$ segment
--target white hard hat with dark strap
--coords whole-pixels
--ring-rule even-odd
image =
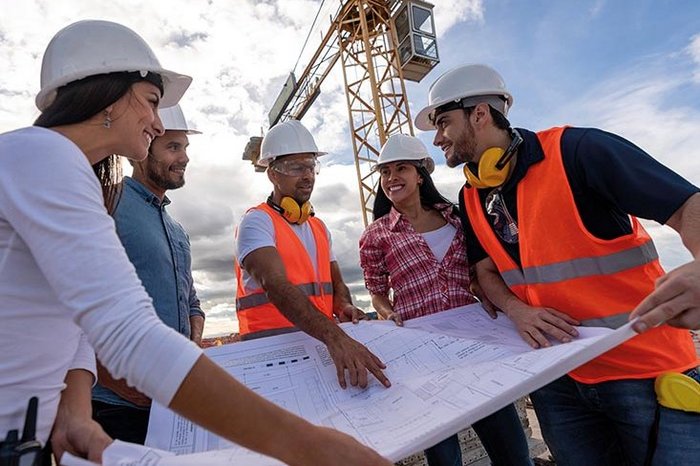
[[[265,167],[269,166],[270,162],[278,157],[295,154],[306,153],[311,153],[318,157],[328,153],[319,151],[312,135],[298,120],[289,120],[278,124],[271,128],[262,141],[260,157],[258,161],[259,165]]]
[[[409,135],[401,134],[393,134],[382,147],[377,162],[376,169],[379,169],[382,165],[393,162],[402,161],[414,161],[425,167],[430,174],[434,171],[435,164],[426,147],[418,138]]]
[[[186,120],[183,112],[179,104],[166,108],[159,108],[158,113],[164,128],[164,130],[179,131],[185,131],[187,135],[201,134],[201,132],[189,127]]]
[[[434,129],[435,110],[451,103],[458,104],[453,108],[466,108],[485,102],[506,116],[513,102],[513,97],[506,88],[504,80],[495,70],[488,66],[477,64],[470,64],[461,66],[446,72],[437,79],[430,87],[427,106],[420,110],[415,119],[415,124],[418,129],[426,131]]]
[[[162,78],[164,91],[160,103],[161,107],[170,107],[178,102],[192,81],[191,77],[170,71],[163,68],[152,50],[142,38],[129,28],[113,22],[97,20],[84,20],[72,24],[59,31],[51,40],[43,57],[41,73],[41,88],[36,98],[36,104],[39,110],[43,111],[55,100],[57,89],[72,82],[91,76],[116,72],[140,72],[144,78],[148,72],[156,73]]]

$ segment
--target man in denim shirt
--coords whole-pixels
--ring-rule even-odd
[[[187,135],[200,133],[188,128],[181,109],[177,106],[158,111],[166,132],[152,141],[148,157],[140,162],[133,163],[133,175],[124,179],[120,199],[113,214],[120,239],[146,290],[151,297],[158,316],[168,325],[200,345],[205,317],[193,284],[189,238],[180,224],[170,217],[165,208],[171,202],[165,195],[167,190],[180,188],[185,184],[184,173],[189,160],[186,150],[189,143]],[[99,381],[93,390],[93,416],[112,438],[144,444],[147,429],[151,400],[121,380],[114,380],[107,371],[98,364]]]

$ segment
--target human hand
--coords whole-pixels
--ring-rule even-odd
[[[630,320],[640,317],[638,321],[633,325],[633,329],[640,333],[664,323],[675,327],[700,330],[700,260],[694,260],[656,279],[655,290],[644,299],[633,311],[630,315]]]
[[[204,325],[204,318],[200,315],[191,315],[189,319],[190,323],[190,339],[201,348],[202,346],[203,331]]]
[[[327,344],[328,351],[335,365],[340,386],[344,389],[347,387],[345,375],[345,371],[347,370],[351,386],[359,386],[364,389],[368,384],[367,371],[371,372],[377,379],[381,383],[387,388],[392,385],[381,370],[386,368],[383,362],[363,345],[353,339],[341,331],[337,337],[331,338]]]
[[[303,449],[302,453],[304,457],[289,464],[304,466],[326,465],[333,466],[389,466],[393,464],[374,451],[348,435],[332,429],[318,426],[314,426],[311,439],[312,445]]]
[[[336,314],[341,322],[351,322],[356,325],[361,320],[368,320],[367,316],[362,310],[350,303],[344,303],[337,309]]]
[[[524,304],[505,311],[506,315],[513,321],[521,337],[534,349],[552,346],[545,335],[548,335],[564,343],[570,342],[572,338],[578,336],[578,331],[572,326],[581,324],[566,314],[550,308],[533,307]]]
[[[386,317],[386,321],[387,320],[395,321],[393,322],[398,326],[403,326],[403,321],[401,315],[397,312],[393,311]]]
[[[51,436],[51,444],[54,455],[58,463],[66,451],[78,457],[85,458],[92,462],[101,463],[103,451],[112,441],[99,424],[92,419],[73,415],[62,415],[61,411],[59,410]]]
[[[497,319],[497,312],[501,310],[491,302],[486,296],[486,295],[478,281],[474,273],[470,281],[470,291],[478,300],[483,308],[492,319]]]

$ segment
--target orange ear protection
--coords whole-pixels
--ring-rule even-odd
[[[314,216],[314,212],[311,203],[307,201],[300,205],[296,200],[291,197],[286,196],[282,198],[279,205],[275,204],[272,200],[272,195],[267,200],[267,204],[280,214],[288,223],[300,225],[307,221],[310,216]]]
[[[506,151],[499,147],[493,147],[489,148],[483,152],[479,161],[476,174],[468,164],[465,164],[463,171],[469,185],[478,189],[495,187],[500,186],[506,181],[512,167],[512,159],[523,140],[520,134],[515,129],[510,130],[512,140]]]

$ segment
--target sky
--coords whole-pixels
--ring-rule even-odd
[[[263,201],[272,189],[268,179],[240,157],[249,138],[267,132],[267,113],[290,71],[303,69],[339,3],[333,0],[235,0],[112,0],[106,3],[89,0],[0,0],[0,133],[31,124],[39,112],[34,106],[43,52],[51,37],[61,28],[79,19],[103,19],[119,22],[137,31],[150,44],[165,67],[193,76],[194,82],[180,103],[190,123],[205,134],[191,137],[185,187],[168,193],[173,203],[167,209],[190,233],[195,283],[207,317],[205,336],[235,332],[234,229],[245,210]],[[433,0],[440,64],[420,83],[408,82],[406,88],[414,116],[426,102],[429,86],[443,72],[465,63],[488,63],[501,73],[515,101],[508,117],[514,126],[536,130],[565,124],[606,129],[627,138],[695,184],[700,184],[700,151],[697,134],[700,117],[700,2],[689,0],[581,0],[574,2],[535,0]],[[321,87],[321,95],[302,121],[312,132],[320,149],[327,151],[312,199],[316,211],[332,231],[334,251],[357,305],[371,310],[359,267],[358,240],[363,228],[340,65],[338,63]],[[665,268],[673,269],[691,258],[672,229],[647,222]],[[439,150],[431,146],[432,134],[416,132],[428,146],[438,166],[433,176],[439,189],[453,201],[464,181],[461,170],[448,169]],[[311,27],[320,6],[319,20]]]

